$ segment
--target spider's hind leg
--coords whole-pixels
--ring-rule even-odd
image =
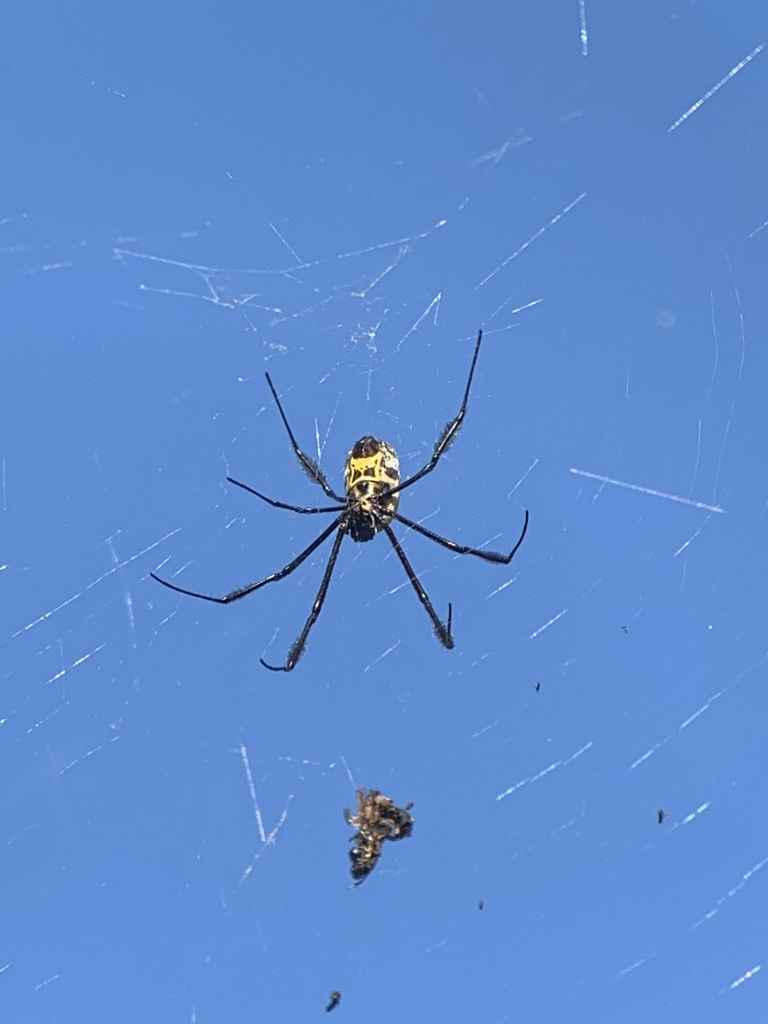
[[[454,641],[451,630],[452,622],[452,605],[448,604],[448,615],[446,625],[441,621],[434,608],[421,582],[416,574],[389,524],[382,521],[381,528],[387,535],[404,568],[408,579],[431,620],[437,637],[440,642],[446,649],[450,650],[454,648]]]

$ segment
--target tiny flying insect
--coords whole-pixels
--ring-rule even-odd
[[[329,1001],[325,1008],[325,1011],[328,1012],[332,1011],[336,1006],[338,1006],[341,1000],[341,993],[338,991],[333,991],[329,997]]]

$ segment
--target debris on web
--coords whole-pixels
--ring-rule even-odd
[[[354,844],[349,853],[351,863],[350,871],[357,886],[370,874],[378,862],[385,841],[395,841],[411,836],[414,822],[410,813],[413,803],[408,803],[402,808],[396,806],[392,799],[375,790],[357,789],[357,811],[353,815],[348,807],[344,809],[344,817],[348,824],[358,830],[350,841]]]

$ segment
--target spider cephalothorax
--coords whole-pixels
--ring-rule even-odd
[[[383,441],[367,434],[355,443],[346,460],[344,474],[344,497],[338,495],[331,487],[323,471],[298,445],[269,374],[266,379],[289,437],[294,453],[305,472],[336,504],[324,507],[303,507],[275,500],[231,477],[226,479],[274,507],[305,515],[335,513],[337,518],[298,555],[281,569],[253,583],[240,587],[221,597],[203,594],[180,587],[151,573],[154,579],[174,591],[220,604],[228,604],[252,593],[270,583],[286,578],[335,532],[335,537],[327,565],[313,606],[301,632],[291,647],[283,665],[273,666],[260,659],[263,666],[275,671],[291,671],[304,651],[309,634],[321,612],[344,535],[348,534],[357,542],[368,542],[379,532],[385,533],[400,561],[411,585],[431,620],[438,640],[447,649],[453,649],[451,604],[445,624],[438,616],[420,580],[414,571],[390,524],[395,521],[457,554],[468,554],[498,564],[509,564],[525,537],[529,517],[526,509],[522,530],[512,550],[506,555],[459,544],[398,513],[400,493],[430,473],[455,440],[465,415],[471,386],[483,335],[480,329],[463,398],[458,414],[446,426],[436,441],[431,457],[422,468],[404,482],[400,482],[399,461],[394,449]]]

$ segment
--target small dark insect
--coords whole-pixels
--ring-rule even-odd
[[[182,587],[151,573],[152,579],[175,592],[223,605],[239,600],[271,583],[285,579],[292,573],[330,537],[334,536],[330,554],[312,609],[298,637],[289,649],[284,665],[272,665],[260,659],[265,669],[290,672],[302,656],[310,633],[322,610],[343,539],[347,534],[356,542],[367,542],[383,531],[392,546],[417,597],[430,619],[438,641],[447,649],[453,649],[452,608],[449,602],[446,622],[441,620],[392,528],[393,521],[457,554],[468,554],[495,564],[508,565],[521,545],[527,531],[529,514],[525,511],[521,532],[512,549],[506,554],[471,547],[451,540],[402,515],[398,510],[401,492],[430,474],[455,441],[465,417],[473,377],[482,341],[480,329],[459,413],[445,427],[435,443],[431,457],[416,473],[401,482],[398,455],[387,442],[369,435],[360,438],[348,453],[344,469],[344,495],[334,491],[318,464],[299,447],[269,374],[266,379],[296,457],[307,475],[335,504],[326,506],[306,507],[275,500],[230,476],[227,480],[275,508],[288,510],[301,515],[335,514],[335,519],[305,549],[282,568],[257,581],[236,588],[223,596],[213,596]]]
[[[668,816],[666,811],[660,808],[657,812],[658,824],[661,825],[666,817]]]
[[[541,682],[537,681],[534,686],[535,692],[539,692],[541,688]]]
[[[368,876],[376,865],[381,854],[382,840],[374,837],[366,837],[350,850],[349,855],[351,863],[350,872],[357,886]]]
[[[403,808],[397,807],[392,800],[376,790],[366,791],[359,788],[356,792],[357,800],[357,811],[353,815],[349,808],[344,808],[344,817],[348,824],[358,830],[350,839],[354,844],[349,853],[351,864],[350,870],[356,886],[360,884],[374,868],[381,854],[384,840],[395,841],[411,836],[413,826],[413,819],[409,812],[414,804],[409,803]]]
[[[335,1008],[340,1003],[341,999],[341,993],[338,991],[333,991],[329,997],[329,1002],[325,1009],[326,1012],[329,1012]]]
[[[484,907],[484,900],[479,898],[478,903],[478,909],[483,911]]]

